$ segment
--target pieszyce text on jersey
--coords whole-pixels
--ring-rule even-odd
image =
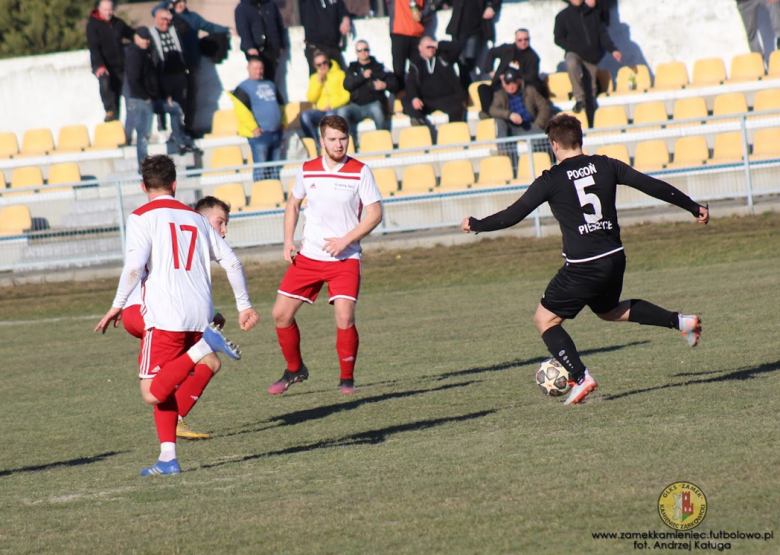
[[[578,226],[578,230],[581,236],[582,235],[596,231],[603,230],[613,230],[613,223],[609,220],[601,220],[596,222],[588,223]]]

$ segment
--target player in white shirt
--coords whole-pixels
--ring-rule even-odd
[[[340,365],[340,391],[346,394],[354,392],[354,369],[359,343],[355,322],[355,308],[359,292],[361,269],[361,249],[359,241],[370,233],[382,220],[381,196],[370,168],[361,162],[346,155],[349,138],[349,129],[346,120],[339,116],[327,116],[320,123],[320,143],[324,153],[321,157],[305,162],[298,171],[287,201],[284,219],[284,258],[290,265],[281,283],[272,313],[281,349],[287,365],[282,378],[267,388],[270,394],[283,394],[290,385],[308,379],[308,370],[301,359],[300,334],[294,317],[304,302],[313,304],[323,284],[328,283],[329,302],[334,305],[337,330],[336,348]],[[307,199],[306,218],[300,252],[295,247],[294,234],[304,199]]]
[[[154,406],[155,421],[161,445],[161,454],[157,463],[141,472],[142,476],[180,473],[176,453],[176,428],[179,412],[178,403],[201,395],[205,384],[189,372],[208,366],[197,364],[214,351],[224,352],[233,358],[241,358],[237,347],[226,340],[216,326],[210,324],[213,314],[211,294],[211,258],[215,259],[225,270],[235,295],[240,329],[247,331],[257,324],[259,317],[250,302],[242,265],[232,250],[203,216],[173,198],[176,187],[176,170],[173,161],[167,155],[148,156],[142,163],[142,188],[150,201],[128,217],[126,229],[126,256],[116,295],[111,308],[94,329],[104,332],[112,322],[116,328],[129,295],[143,276],[141,310],[145,327],[139,358],[140,387],[143,401]]]
[[[230,207],[227,203],[213,196],[207,196],[200,199],[195,206],[196,211],[206,217],[212,226],[223,239],[226,235],[229,219]],[[122,312],[121,320],[127,332],[139,339],[143,337],[145,326],[144,320],[141,314],[142,290],[140,281],[131,294]],[[179,415],[175,437],[194,440],[211,439],[211,435],[192,430],[183,419],[191,411],[198,399],[195,399],[188,399],[186,403],[179,403]],[[207,382],[221,369],[221,363],[216,354],[212,353],[203,359],[200,364],[206,365],[208,369],[196,367],[192,374],[198,376],[198,380]],[[225,318],[217,312],[211,320],[221,329],[225,325]]]

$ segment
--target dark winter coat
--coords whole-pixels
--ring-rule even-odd
[[[555,44],[562,48],[566,53],[571,52],[578,54],[586,62],[597,64],[600,60],[604,50],[611,53],[617,50],[608,33],[599,10],[584,5],[577,7],[570,4],[555,17],[554,36]]]
[[[343,87],[350,92],[350,101],[355,104],[363,106],[375,101],[386,102],[386,92],[395,92],[397,89],[397,80],[393,72],[388,72],[373,56],[369,58],[369,64],[363,65],[356,61],[350,64],[347,69]],[[374,88],[373,82],[377,79],[386,83],[387,89],[379,91]],[[371,77],[367,79],[363,76],[363,72],[368,69],[372,71]]]
[[[342,36],[339,29],[344,17],[351,17],[343,0],[299,0],[301,21],[305,35],[305,43],[315,45],[324,45],[334,47],[342,46]]]
[[[456,39],[465,39],[470,34],[463,34],[458,31],[462,24],[462,20],[466,3],[476,2],[479,6],[482,39],[486,42],[491,42],[495,41],[495,22],[498,18],[501,7],[501,0],[455,0],[451,3],[452,7],[452,13],[450,21],[445,32]],[[481,15],[490,6],[497,14],[491,19],[482,19]]]
[[[410,59],[409,71],[406,82],[406,93],[411,98],[420,98],[423,102],[427,98],[464,96],[458,75],[454,72],[454,64],[460,55],[461,45],[457,42],[451,42],[439,41],[438,49],[433,73],[429,73],[427,67],[428,62],[416,52]]]
[[[152,58],[151,47],[147,49],[142,49],[133,43],[127,51],[126,60],[126,82],[129,92],[129,97],[144,100],[157,100],[160,96],[160,89],[158,83],[158,76]]]
[[[549,96],[548,88],[539,75],[540,59],[537,53],[530,47],[522,51],[516,48],[514,44],[505,44],[489,50],[484,69],[485,73],[491,72],[496,58],[500,60],[492,81],[492,85],[495,91],[500,88],[500,77],[512,66],[519,72],[525,86],[532,86],[545,96]]]
[[[121,19],[114,16],[109,22],[102,20],[96,8],[91,13],[86,26],[87,41],[90,54],[92,70],[94,72],[101,67],[107,68],[110,73],[121,78],[125,68],[125,59],[123,39],[132,40],[134,35],[134,30]]]
[[[285,47],[285,29],[283,25],[281,14],[274,0],[242,0],[235,8],[235,22],[236,30],[241,40],[241,49],[245,54],[248,50],[256,49],[260,52],[266,52],[270,55],[275,56]]]

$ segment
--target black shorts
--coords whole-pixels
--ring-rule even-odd
[[[622,250],[609,256],[592,261],[578,264],[566,263],[549,283],[541,300],[542,307],[562,318],[573,319],[586,305],[596,314],[606,313],[617,307],[620,301],[626,264],[625,254]]]

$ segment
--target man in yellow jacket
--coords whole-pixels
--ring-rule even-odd
[[[317,72],[311,75],[306,98],[316,107],[301,114],[301,126],[306,136],[313,138],[319,147],[318,134],[318,127],[321,120],[327,115],[334,115],[336,109],[350,103],[350,94],[344,87],[345,73],[339,65],[332,62],[325,53],[318,51],[314,53],[314,62]]]

